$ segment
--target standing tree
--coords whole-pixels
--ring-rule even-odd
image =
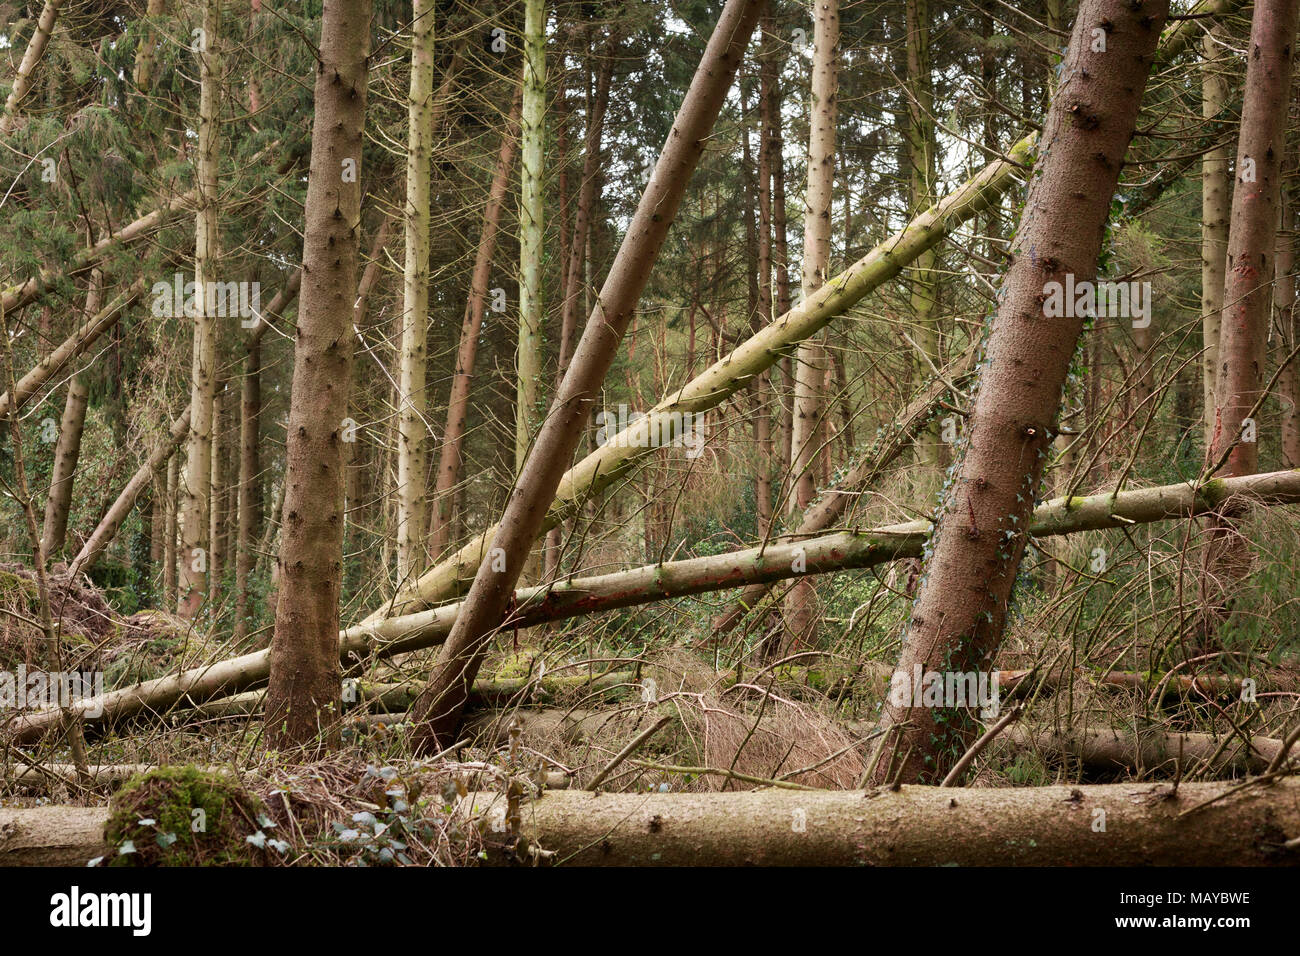
[[[353,352],[352,311],[357,289],[361,191],[360,178],[370,50],[371,0],[325,0],[317,65],[310,170],[306,201],[302,284],[295,340],[279,560],[280,580],[266,702],[267,740],[277,747],[335,747],[339,738],[341,687],[337,641],[342,570],[344,517],[344,452],[341,432],[347,407]]]

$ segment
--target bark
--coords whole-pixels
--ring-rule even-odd
[[[150,485],[157,471],[168,461],[188,435],[190,427],[190,412],[188,408],[173,422],[168,436],[159,442],[144,463],[142,463],[86,541],[69,566],[69,573],[73,575],[87,571],[111,541],[142,494]]]
[[[1249,750],[1240,738],[1220,739],[1205,733],[1167,734],[1158,730],[1135,737],[1130,733],[1107,729],[1084,732],[1031,731],[1023,727],[1013,727],[1004,732],[1006,739],[1017,747],[1031,750],[1047,758],[1072,759],[1093,771],[1113,772],[1120,771],[1176,773],[1181,759],[1183,774],[1204,767],[1209,774],[1231,771],[1259,774],[1264,772],[1283,747],[1283,741],[1265,737],[1252,737]]]
[[[804,301],[811,299],[826,282],[829,265],[835,159],[840,28],[837,0],[814,0],[814,52],[812,70],[804,243],[802,263],[802,292]],[[827,352],[819,336],[812,336],[801,343],[795,355],[793,410],[791,496],[787,506],[791,515],[807,509],[815,497],[819,466],[826,454],[820,434],[824,411]],[[796,582],[783,606],[788,633],[782,648],[792,650],[812,641],[815,634],[818,611],[817,591],[810,581]]]
[[[499,551],[480,567],[467,599],[466,610],[440,655],[433,677],[415,710],[421,722],[413,733],[418,749],[436,748],[459,724],[467,689],[472,683],[492,628],[498,627],[534,541],[543,530],[547,510],[576,447],[682,197],[739,66],[762,5],[762,0],[728,0],[618,253],[577,348],[574,359],[512,491],[492,546]]]
[[[8,390],[0,395],[0,418],[7,417],[16,405],[19,411],[47,384],[71,362],[85,352],[106,332],[118,323],[126,309],[142,295],[144,290],[143,282],[137,281],[84,323],[14,384],[12,396]],[[0,311],[9,311],[1,306]]]
[[[413,9],[406,174],[405,243],[400,359],[398,377],[396,526],[398,579],[403,582],[414,578],[426,567],[423,512],[426,490],[427,340],[429,289],[431,164],[434,127],[433,91],[434,85],[434,3],[430,0],[414,0]]]
[[[261,480],[260,441],[260,422],[262,406],[261,389],[262,358],[259,339],[246,346],[244,374],[241,381],[240,404],[240,443],[237,516],[237,537],[235,549],[235,609],[234,640],[237,645],[246,638],[250,603],[250,575],[255,560],[252,549],[262,517],[260,495],[255,495],[255,487]]]
[[[1281,845],[1300,831],[1300,782],[1288,779],[1230,796],[1184,818],[1180,813],[1229,791],[1224,783],[1182,784],[1174,794],[1168,786],[1134,783],[1096,786],[954,790],[947,788],[905,786],[893,791],[849,792],[773,790],[735,793],[597,794],[581,791],[550,791],[522,809],[522,835],[568,865],[975,866],[1132,865],[1294,865],[1300,853]],[[1099,810],[1104,811],[1105,831],[1093,831]]]
[[[178,611],[180,617],[193,618],[206,597],[211,546],[210,533],[211,479],[217,383],[217,325],[214,316],[208,314],[206,291],[200,291],[194,317],[191,376],[190,429],[183,480],[185,503],[182,511]],[[220,48],[221,0],[205,0],[200,41],[200,95],[196,171],[198,210],[196,215],[195,280],[199,290],[207,290],[209,283],[217,281],[220,246],[218,211],[218,144],[222,66]]]
[[[516,151],[520,100],[516,95],[502,140],[493,178],[490,187],[471,280],[469,297],[463,319],[454,374],[449,394],[447,415],[435,478],[435,491],[431,522],[431,552],[439,556],[451,544],[454,491],[459,482],[470,391],[486,303],[498,228]]]
[[[635,605],[796,576],[793,560],[801,550],[805,573],[814,574],[870,567],[899,558],[920,556],[930,523],[916,521],[859,532],[839,532],[788,544],[775,544],[713,556],[662,563],[590,578],[577,578],[516,591],[507,628],[523,627]],[[1233,496],[1269,507],[1300,503],[1300,470],[1282,472],[1215,480],[1198,487],[1187,484],[1059,499],[1039,505],[1029,529],[1033,536],[1060,535],[1211,514]],[[111,722],[148,711],[162,712],[184,699],[195,705],[264,684],[270,671],[270,651],[262,650],[145,682],[82,701],[72,708],[79,713],[102,711],[102,720]],[[462,605],[452,605],[352,626],[339,634],[335,649],[340,659],[352,662],[374,656],[384,657],[437,645],[451,632]],[[23,713],[9,727],[14,743],[27,743],[60,726],[61,710]]]
[[[1228,148],[1224,145],[1217,145],[1204,152],[1201,164],[1202,195],[1201,246],[1202,281],[1201,302],[1203,352],[1202,369],[1205,445],[1207,452],[1212,446],[1221,314],[1224,301],[1225,266],[1228,240],[1230,201],[1228,173]],[[1202,90],[1202,115],[1209,122],[1219,119],[1229,101],[1229,87],[1225,73],[1229,63],[1222,44],[1226,29],[1220,24],[1212,24],[1202,43],[1204,58],[1200,66]]]
[[[777,789],[745,792],[629,794],[552,790],[522,806],[519,856],[570,865],[711,866],[1059,866],[1063,861],[1084,866],[1237,866],[1295,865],[1300,851],[1283,846],[1300,831],[1300,780],[1285,779],[1231,793],[1227,783],[1184,783],[1174,792],[1170,786],[1134,783],[1030,788],[985,788],[970,790],[907,786],[891,791],[801,791]],[[107,808],[56,806],[0,811],[0,866],[79,865],[110,850],[102,840]],[[490,863],[510,863],[517,858],[500,848],[489,854]],[[1092,828],[1099,818],[1106,820],[1103,832]],[[537,845],[549,855],[529,853]]]
[[[1041,484],[1048,448],[1055,435],[1064,384],[1083,328],[1084,315],[1046,316],[1048,282],[1093,281],[1110,206],[1168,7],[1168,1],[1085,0],[1081,3],[1057,92],[1044,127],[1044,154],[1035,168],[1013,249],[1014,261],[1005,275],[959,458],[940,513],[903,644],[898,669],[965,673],[986,670],[1001,642],[1008,602],[1026,545],[1029,521]],[[941,781],[973,740],[977,725],[965,708],[903,707],[890,702],[882,715],[888,743],[871,772],[873,780]],[[1105,51],[1098,49],[1093,30],[1103,30]]]
[[[1296,232],[1293,208],[1288,198],[1284,196],[1282,222],[1277,239],[1274,299],[1279,347],[1277,351],[1279,362],[1285,360],[1300,343],[1298,316],[1296,308],[1295,257]],[[1286,467],[1300,467],[1300,364],[1293,360],[1283,371],[1277,383],[1282,415],[1281,438],[1282,463]]]
[[[812,335],[890,279],[894,278],[919,252],[940,242],[951,230],[988,207],[1015,182],[1016,171],[1032,154],[1038,135],[1031,133],[1011,148],[1009,159],[998,160],[822,287],[817,294],[784,313],[778,320],[659,402],[648,414],[586,457],[561,477],[557,498],[545,519],[547,528],[580,510],[584,501],[606,489],[634,468],[640,458],[654,452],[647,440],[652,428],[661,433],[685,412],[699,412],[716,407],[768,368],[793,346]],[[489,543],[498,528],[494,525],[424,574],[415,587],[398,594],[389,605],[369,615],[367,622],[444,601],[460,593],[487,554]]]
[[[1219,474],[1238,476],[1253,473],[1258,467],[1258,441],[1241,440],[1243,420],[1259,398],[1264,383],[1265,355],[1280,205],[1281,167],[1286,145],[1286,125],[1294,41],[1300,5],[1296,0],[1261,0],[1255,7],[1249,51],[1226,265],[1223,320],[1219,350],[1212,460],[1216,465],[1225,452],[1228,460]]]
[[[352,306],[356,298],[361,191],[359,182],[367,91],[371,0],[325,0],[316,82],[310,171],[305,209],[303,284],[297,326],[287,442],[279,567],[280,575],[267,702],[267,740],[273,748],[337,747],[341,688],[337,644],[344,519],[344,456],[340,432],[347,407],[353,350]]]
[[[1258,427],[1251,411],[1262,398],[1281,196],[1281,168],[1286,146],[1286,128],[1295,35],[1300,17],[1300,0],[1260,0],[1255,6],[1250,40],[1229,237],[1216,383],[1216,399],[1209,462],[1219,476],[1240,476],[1256,472],[1259,460]],[[1198,627],[1199,651],[1218,649],[1220,628],[1229,614],[1236,585],[1249,570],[1249,553],[1229,511],[1210,521],[1200,585],[1202,607]]]
[[[2,114],[0,114],[0,135],[7,135],[12,131],[23,101],[30,91],[36,69],[44,55],[64,0],[46,0],[37,23],[36,29],[21,60]]]

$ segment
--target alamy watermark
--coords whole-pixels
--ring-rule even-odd
[[[73,707],[85,701],[95,701],[94,705],[82,710],[82,715],[93,720],[103,715],[102,696],[104,692],[103,672],[49,672],[37,670],[29,671],[21,663],[15,671],[0,671],[0,710],[40,710]]]
[[[194,281],[187,281],[183,273],[175,273],[171,282],[156,282],[151,291],[153,296],[152,315],[161,318],[190,317],[240,317],[243,328],[255,328],[261,320],[260,282],[224,282],[208,281],[201,285]]]
[[[999,711],[999,695],[998,672],[955,672],[923,671],[921,664],[914,664],[911,671],[897,670],[892,675],[889,696],[890,705],[901,708],[923,707],[931,708],[979,707],[982,719],[997,718]]]
[[[1065,282],[1049,281],[1043,285],[1043,315],[1048,318],[1069,317],[1130,318],[1134,328],[1143,329],[1151,325],[1152,293],[1150,282],[1127,281],[1076,282],[1073,274],[1066,273]]]
[[[596,442],[597,446],[630,447],[640,448],[680,446],[686,448],[686,457],[692,459],[699,457],[703,450],[705,439],[704,429],[705,419],[704,413],[675,411],[650,415],[640,412],[629,412],[628,405],[620,404],[616,413],[603,411],[597,413],[595,421],[597,427]],[[646,427],[633,429],[631,434],[627,433],[631,426],[646,417],[650,419]]]

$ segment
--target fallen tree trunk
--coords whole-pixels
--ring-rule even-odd
[[[1264,866],[1300,864],[1300,849],[1284,846],[1300,832],[1300,780],[1288,778],[1226,796],[1233,786],[1225,783],[1182,784],[1175,793],[1170,785],[1127,784],[960,790],[915,786],[863,792],[775,790],[740,792],[621,794],[550,790],[521,809],[521,846],[544,849],[548,863],[619,866],[1006,866],[1103,866]],[[0,866],[80,865],[107,852],[102,833],[109,813],[103,808],[46,807],[17,810],[0,809]],[[517,858],[500,850],[488,855],[491,863],[511,863]],[[1203,803],[1203,810],[1179,816]]]
[[[919,556],[930,525],[922,520],[860,532],[841,532],[802,541],[648,566],[589,578],[577,578],[516,591],[515,609],[502,627],[512,629],[640,604],[798,576],[874,566],[901,557]],[[1112,528],[1209,513],[1234,494],[1268,505],[1300,503],[1300,469],[1215,480],[1195,488],[1187,483],[1088,496],[1056,499],[1038,506],[1029,533],[1038,537]],[[187,696],[193,705],[265,684],[269,671],[269,653],[261,650],[76,702],[73,712],[101,712],[105,721],[169,709]],[[340,633],[339,656],[346,665],[376,655],[386,657],[439,644],[452,629],[460,605],[449,605],[417,613],[349,627]],[[60,724],[62,711],[50,710],[15,715],[8,728],[15,742],[32,741]]]
[[[1300,780],[1289,779],[1232,796],[1184,818],[1179,813],[1228,791],[1228,783],[1184,784],[1173,795],[1169,786],[1125,784],[1095,786],[958,790],[904,785],[896,791],[771,791],[686,794],[594,794],[583,791],[549,792],[523,809],[523,835],[554,855],[551,861],[581,865],[898,866],[1204,865],[1209,866],[1293,865],[1300,861],[1300,851],[1282,845],[1300,832]]]
[[[1228,770],[1261,774],[1282,750],[1284,741],[1265,737],[1252,737],[1248,751],[1240,737],[1222,738],[1202,733],[1167,734],[1158,730],[1143,734],[1120,733],[1108,728],[1081,733],[1075,732],[1034,731],[1024,727],[1012,727],[1005,732],[1005,738],[1018,747],[1032,750],[1048,758],[1073,758],[1092,770],[1117,771],[1150,771],[1161,769],[1173,773],[1181,756],[1183,774],[1205,765],[1205,772],[1218,773]]]

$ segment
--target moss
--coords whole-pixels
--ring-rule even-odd
[[[34,613],[38,610],[39,594],[37,585],[34,580],[20,576],[9,571],[0,569],[0,601],[8,603],[16,599],[24,605],[29,610]]]
[[[265,809],[260,799],[242,788],[235,779],[187,765],[154,769],[131,777],[115,795],[105,833],[110,850],[109,866],[257,866],[270,862],[267,853],[245,839],[262,829],[259,819],[265,820]]]

